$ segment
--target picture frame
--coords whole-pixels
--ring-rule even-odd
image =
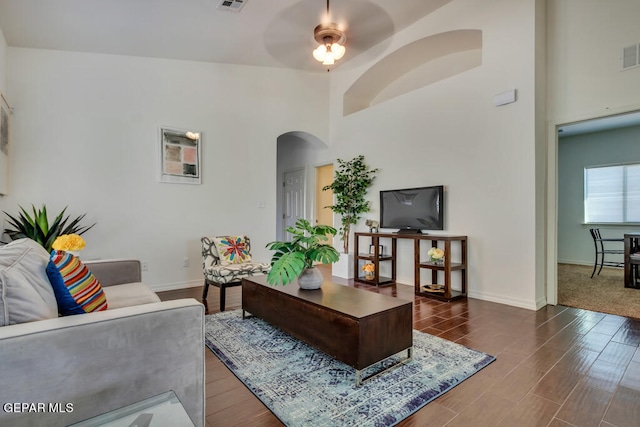
[[[369,255],[375,255],[375,245],[371,245],[373,244],[369,245]],[[379,257],[383,255],[383,245],[378,245],[378,255]]]
[[[10,123],[11,109],[4,95],[0,93],[0,195],[7,195],[9,191],[10,143]]]
[[[163,183],[201,184],[202,180],[201,157],[202,133],[198,131],[168,127],[160,127],[159,136],[159,181]]]

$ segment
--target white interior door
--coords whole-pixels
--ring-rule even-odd
[[[304,218],[305,206],[305,173],[304,169],[300,169],[284,173],[283,182],[283,233],[282,240],[287,241],[291,240],[291,235],[285,231],[290,226],[294,226],[297,219]]]

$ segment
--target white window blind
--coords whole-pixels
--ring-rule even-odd
[[[585,182],[584,189],[584,203],[585,223],[619,223],[640,222],[640,164],[609,166],[585,168],[584,178]]]

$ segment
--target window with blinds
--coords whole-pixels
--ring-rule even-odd
[[[584,207],[585,223],[640,223],[640,164],[626,164],[628,165],[605,166],[585,168],[584,173]]]

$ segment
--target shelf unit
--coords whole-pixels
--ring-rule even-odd
[[[377,233],[355,233],[355,237],[354,276],[354,280],[363,283],[379,286],[391,285],[395,283],[396,277],[396,243],[395,235],[391,234]],[[370,262],[374,264],[374,278],[370,280],[365,278],[360,266],[361,261]],[[383,254],[380,253],[380,238],[391,238],[391,253]],[[381,262],[391,262],[391,277],[379,276]],[[366,246],[367,252],[360,251],[360,236],[371,238],[371,244]],[[370,245],[375,249],[373,253],[368,252]]]
[[[448,302],[466,297],[467,289],[467,236],[460,236],[390,233],[355,233],[355,250],[354,263],[355,281],[380,286],[394,284],[396,280],[396,259],[397,239],[410,239],[414,241],[414,294]],[[430,242],[431,247],[441,247],[445,253],[444,261],[440,264],[421,259],[421,241]],[[370,280],[365,279],[360,269],[360,261],[371,261],[375,267],[374,279]],[[372,254],[360,252],[360,241],[361,237],[369,237],[374,250]],[[391,239],[391,254],[379,254],[380,239]],[[391,277],[379,277],[380,262],[391,262]],[[420,285],[422,269],[431,270],[431,285]],[[461,276],[459,291],[452,288],[451,278],[454,271],[459,271]],[[452,244],[459,244],[459,253],[456,259],[452,259]],[[444,283],[438,283],[438,272],[442,272]]]

